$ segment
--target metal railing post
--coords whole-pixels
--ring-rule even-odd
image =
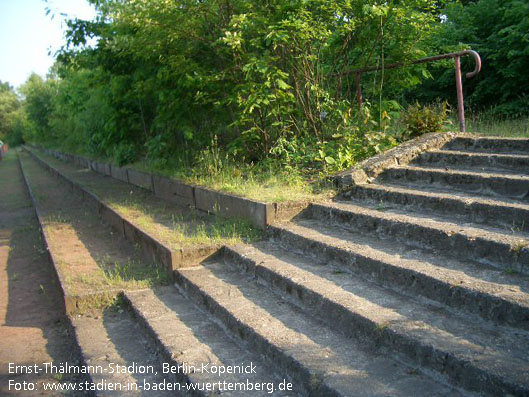
[[[468,55],[473,57],[475,62],[474,71],[466,73],[466,78],[471,78],[478,74],[481,70],[481,59],[478,53],[472,50],[466,50],[458,52],[439,55],[415,60],[411,61],[407,63],[399,62],[388,65],[382,67],[376,66],[347,71],[346,74],[355,73],[356,93],[356,99],[361,109],[363,101],[361,87],[361,80],[360,78],[362,73],[376,71],[383,69],[385,70],[397,68],[415,64],[438,61],[444,59],[455,58],[456,87],[457,91],[458,109],[459,127],[461,132],[466,132],[464,107],[460,58]]]
[[[460,132],[465,132],[466,130],[465,122],[464,105],[462,82],[461,71],[460,56],[455,56],[455,70],[456,86],[458,106],[458,110],[459,128]]]

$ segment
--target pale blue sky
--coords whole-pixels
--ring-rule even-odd
[[[7,81],[15,88],[22,84],[32,72],[45,76],[49,68],[53,63],[53,53],[64,44],[65,18],[61,13],[65,13],[70,18],[92,19],[95,13],[91,5],[85,0],[49,0],[45,2],[41,0],[0,0],[0,81]],[[50,8],[54,16],[53,21],[50,15],[46,16],[45,12],[46,7]],[[50,50],[52,55],[47,55]]]

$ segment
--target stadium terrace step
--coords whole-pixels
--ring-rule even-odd
[[[445,168],[422,167],[416,166],[400,166],[386,169],[380,176],[379,180],[383,182],[390,181],[402,185],[412,184],[424,186],[430,184],[434,185],[447,186],[455,190],[460,191],[476,193],[487,196],[498,197],[505,197],[518,200],[522,203],[529,203],[529,176],[524,175],[504,174],[497,172],[493,173],[470,171]]]
[[[501,327],[493,322],[449,310],[438,304],[407,296],[354,276],[339,266],[325,265],[310,260],[306,255],[292,253],[270,242],[257,244],[253,247],[236,247],[225,250],[224,261],[226,265],[235,265],[246,273],[257,278],[275,292],[296,304],[347,336],[383,345],[404,355],[414,362],[437,371],[468,388],[491,391],[496,388],[496,394],[525,392],[529,374],[519,375],[527,367],[529,332],[507,327]],[[478,372],[484,384],[480,385],[475,376]],[[472,361],[477,355],[481,356],[479,361]],[[501,355],[503,362],[499,364],[498,359]]]
[[[377,182],[372,184],[356,185],[339,198],[364,205],[369,205],[380,210],[399,208],[403,211],[423,211],[443,217],[456,218],[460,221],[493,226],[510,232],[515,231],[529,232],[529,205],[505,198],[495,199],[452,190],[448,187],[436,187],[425,185],[414,185],[402,186],[386,183],[382,184]]]
[[[221,327],[213,321],[207,313],[202,311],[171,286],[139,291],[124,292],[124,297],[140,323],[159,348],[167,371],[171,369],[176,380],[182,384],[197,385],[211,384],[215,386],[214,392],[225,394],[230,390],[217,382],[226,382],[239,388],[229,395],[242,395],[263,396],[272,394],[282,396],[294,396],[299,394],[293,391],[280,391],[279,386],[284,379],[265,361],[261,355],[246,348],[229,337]],[[220,376],[216,368],[233,368],[233,373]],[[299,391],[299,385],[291,387]]]
[[[347,337],[337,328],[326,325],[265,288],[251,276],[241,273],[235,268],[228,266],[220,258],[204,263],[202,267],[177,269],[177,282],[187,295],[217,317],[234,335],[274,362],[276,367],[304,386],[306,395],[331,396],[385,395],[420,395],[426,387],[432,395],[460,395],[456,389],[430,378],[413,366],[407,365],[396,357],[392,358],[368,345],[362,340],[355,341]]]
[[[461,136],[455,138],[443,146],[443,149],[458,150],[467,150],[480,152],[497,153],[514,153],[529,154],[529,139],[525,138],[486,137],[473,137]]]
[[[426,298],[491,319],[525,329],[529,329],[529,297],[527,293],[529,284],[526,277],[515,274],[509,274],[483,265],[447,258],[438,253],[432,253],[417,249],[412,249],[400,243],[336,229],[313,220],[303,220],[296,223],[275,226],[271,231],[271,236],[276,243],[285,249],[303,253],[320,263],[331,263],[339,266],[343,270],[376,282],[381,285],[403,291],[409,295],[420,295]]]
[[[529,246],[529,234],[521,233],[509,235],[503,230],[486,229],[475,225],[440,219],[433,219],[426,213],[399,213],[386,209],[382,211],[365,207],[348,202],[335,202],[323,204],[312,204],[308,211],[304,212],[302,218],[320,220],[327,224],[332,224],[345,229],[367,234],[378,236],[383,239],[391,238],[410,247],[444,252],[447,256],[474,261],[496,267],[505,270],[511,270],[515,269],[520,272],[529,273],[529,266],[525,268],[525,264],[529,265],[529,250],[524,247]]]
[[[493,171],[497,170],[514,171],[525,175],[529,174],[529,155],[513,154],[491,154],[479,152],[442,150],[433,150],[422,154],[416,159],[414,163],[426,167],[431,164],[440,164],[451,167],[456,166],[462,168],[470,169],[473,167],[482,171]]]

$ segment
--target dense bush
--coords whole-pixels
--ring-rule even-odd
[[[13,145],[21,142],[20,130],[16,127],[20,124],[20,119],[23,115],[20,111],[20,102],[13,88],[7,83],[0,82],[0,141]]]
[[[439,2],[431,0],[342,0],[330,2],[322,0],[267,1],[217,0],[202,2],[183,0],[172,2],[162,0],[142,1],[92,0],[100,16],[94,21],[69,21],[68,44],[61,52],[53,75],[43,82],[33,78],[24,86],[29,117],[34,122],[35,130],[28,138],[50,145],[60,145],[69,149],[112,158],[122,164],[145,157],[159,166],[201,166],[214,141],[217,150],[234,161],[250,165],[262,162],[317,172],[331,171],[352,165],[358,159],[393,145],[395,140],[388,128],[390,121],[399,115],[394,102],[385,98],[419,82],[423,72],[420,68],[398,71],[383,77],[382,73],[366,74],[363,79],[366,105],[361,112],[354,100],[354,78],[347,72],[356,67],[410,59],[428,54],[430,37],[439,26]],[[90,37],[98,43],[91,47],[84,46]]]
[[[443,127],[451,121],[448,120],[449,110],[448,102],[437,103],[422,105],[417,102],[414,104],[410,105],[403,111],[401,120],[405,128],[402,138],[405,140],[414,138],[423,134],[441,131]]]

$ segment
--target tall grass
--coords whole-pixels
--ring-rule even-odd
[[[318,183],[312,183],[307,175],[303,175],[301,171],[292,167],[283,167],[277,162],[270,160],[255,164],[235,160],[234,156],[220,150],[215,144],[202,150],[195,163],[185,166],[168,163],[160,164],[147,159],[134,163],[133,167],[146,171],[159,173],[166,176],[182,180],[188,183],[195,184],[253,199],[266,202],[280,202],[292,200],[305,200],[330,197],[335,193],[334,187],[329,183],[322,181]]]
[[[467,131],[481,135],[492,136],[517,137],[529,137],[529,117],[524,117],[516,119],[504,119],[494,116],[482,115],[478,114],[472,116],[467,119]]]

